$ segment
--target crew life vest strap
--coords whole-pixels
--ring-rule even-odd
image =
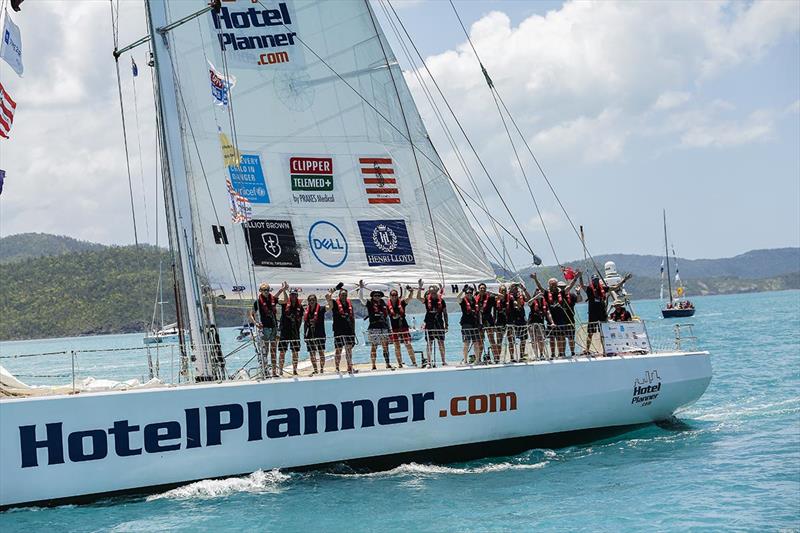
[[[353,319],[353,307],[349,299],[345,299],[345,303],[347,304],[347,312],[345,313],[341,300],[338,298],[335,300],[338,307],[339,313],[342,316],[349,315]]]
[[[263,294],[259,294],[258,299],[259,305],[262,309],[266,315],[275,315],[276,311],[276,302],[277,298],[272,294],[268,294],[266,299]]]
[[[598,299],[604,302],[606,298],[606,294],[605,289],[600,281],[596,280],[591,283],[590,286],[592,289],[593,295],[593,299]]]
[[[313,322],[316,322],[317,320],[320,308],[320,304],[318,303],[317,302],[312,319]],[[309,318],[309,314],[311,310],[311,309],[310,305],[306,310],[304,316],[304,321],[308,322]]]
[[[391,299],[391,298],[387,301],[388,311],[392,318],[397,318],[396,311]],[[405,317],[405,306],[402,300],[398,300],[398,306],[400,314],[399,317]]]
[[[426,310],[429,312],[434,312],[432,295],[428,294],[426,298]],[[436,304],[437,307],[435,313],[441,313],[443,309],[443,301],[441,297],[437,297]]]

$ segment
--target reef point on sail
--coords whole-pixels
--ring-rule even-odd
[[[246,30],[254,28],[277,26],[285,27],[293,24],[286,4],[282,2],[278,4],[278,9],[267,9],[259,10],[252,7],[242,11],[233,11],[227,7],[222,7],[218,12],[213,12],[213,21],[215,29],[219,30],[224,29],[229,31],[218,34],[221,49],[225,51],[229,47],[235,50],[252,50],[295,45],[296,32],[291,32],[255,35],[238,35],[233,30]]]

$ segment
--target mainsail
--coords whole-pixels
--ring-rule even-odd
[[[158,61],[171,61],[178,109],[162,109],[163,121],[179,121],[190,201],[198,273],[216,294],[251,296],[257,283],[286,281],[297,286],[332,286],[337,283],[416,284],[418,279],[451,285],[494,278],[494,273],[431,142],[398,65],[368,3],[364,0],[308,1],[227,0],[217,10],[164,32],[169,54]],[[164,0],[168,24],[202,9],[205,1]],[[225,166],[223,147],[229,160],[232,152],[242,154],[239,166]],[[220,146],[223,136],[236,146]]]

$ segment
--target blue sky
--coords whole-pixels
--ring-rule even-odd
[[[585,225],[591,252],[661,253],[661,208],[667,208],[671,234],[679,255],[692,258],[731,256],[751,249],[800,245],[800,2],[549,2],[460,0],[455,2],[491,75],[576,223]],[[9,172],[0,203],[0,235],[40,230],[108,243],[127,244],[132,240],[116,93],[107,2],[63,2],[43,0],[24,4],[22,13],[11,15],[22,29],[26,68],[25,78],[19,80],[5,64],[0,65],[0,79],[20,103],[11,141],[0,145],[0,166]],[[394,4],[496,179],[504,188],[531,242],[547,264],[555,262],[528,196],[515,193],[525,187],[473,56],[447,2],[411,1]],[[562,261],[582,256],[580,245],[538,175],[531,181]],[[152,176],[152,106],[146,73],[138,82],[143,174]],[[153,243],[155,184],[148,176],[141,190],[137,148],[132,149],[139,227],[147,226]],[[465,181],[424,97],[416,100],[434,140],[456,180]],[[122,2],[121,42],[128,42],[145,33],[140,2]],[[421,95],[414,76],[406,74],[414,95]],[[132,101],[131,85],[125,84],[126,103]],[[536,176],[530,161],[524,161],[529,176]],[[409,68],[400,51],[395,49],[403,67]],[[492,202],[492,192],[482,186],[482,192]],[[145,225],[144,202],[150,215]]]

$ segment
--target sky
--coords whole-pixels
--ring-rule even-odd
[[[662,208],[667,210],[670,234],[679,256],[691,258],[727,257],[758,248],[800,246],[800,1],[750,2],[556,2],[455,0],[455,5],[488,72],[574,223],[585,227],[590,252],[658,254],[663,250]],[[132,244],[133,231],[115,70],[109,1],[25,1],[22,12],[10,14],[22,31],[25,72],[22,79],[0,61],[0,81],[18,104],[10,140],[0,141],[0,167],[8,172],[0,203],[0,236],[32,231],[54,233],[107,244]],[[476,59],[448,2],[406,0],[392,2],[533,246],[546,264],[583,257],[581,245],[556,201],[518,138],[524,169],[555,247],[550,246]],[[120,59],[139,241],[164,244],[163,214],[156,172],[153,97],[145,46],[132,52],[141,73],[133,82],[128,56]],[[383,23],[434,142],[456,181],[468,188],[465,175],[389,25]],[[146,34],[142,1],[121,0],[119,41],[122,46]],[[478,181],[483,196],[500,211],[499,203],[486,178]],[[373,0],[373,8],[382,20],[385,5]],[[474,176],[481,177],[477,163],[467,155]],[[463,137],[456,145],[468,154]]]

